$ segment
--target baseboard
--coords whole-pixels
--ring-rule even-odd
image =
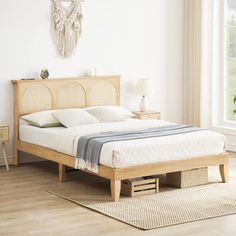
[[[0,156],[0,166],[5,166],[5,161],[3,157],[4,156]],[[13,164],[13,157],[12,156],[8,156],[7,158],[8,162],[9,165]]]
[[[232,152],[236,152],[236,145],[230,144],[228,144],[227,150]]]
[[[213,130],[223,134],[227,137],[227,150],[229,151],[236,152],[236,134],[235,129],[229,127],[221,126],[217,126],[213,127]]]
[[[234,137],[227,135],[227,142],[228,140],[227,149],[229,151],[236,152],[236,141],[235,137]]]
[[[44,159],[34,156],[24,153],[25,154],[21,154],[20,159],[20,163],[29,163],[41,161],[45,161]],[[10,165],[14,164],[13,163],[13,156],[8,156],[7,158],[9,166]],[[5,162],[3,157],[1,155],[0,157],[0,166],[5,166]]]

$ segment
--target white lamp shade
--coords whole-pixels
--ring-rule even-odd
[[[150,79],[139,79],[137,82],[135,92],[135,94],[143,96],[146,96],[151,92]]]

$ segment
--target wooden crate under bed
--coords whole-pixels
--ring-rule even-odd
[[[123,180],[121,184],[121,193],[130,197],[143,195],[152,194],[159,192],[159,179],[154,177],[143,177],[143,178],[135,180],[136,179],[130,180]]]

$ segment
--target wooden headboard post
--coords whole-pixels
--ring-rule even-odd
[[[17,146],[17,142],[19,137],[19,111],[18,92],[18,88],[17,83],[13,83],[14,99],[14,114],[13,112],[14,117],[14,121],[13,144],[13,164],[16,166],[20,165],[19,164],[19,158]]]
[[[18,149],[19,135],[19,118],[23,115],[46,110],[56,109],[77,108],[82,108],[90,106],[105,105],[120,105],[120,76],[100,76],[96,77],[88,77],[70,78],[50,79],[44,80],[40,79],[34,80],[14,80],[12,81],[14,89],[14,132],[13,157],[14,165],[19,165]]]

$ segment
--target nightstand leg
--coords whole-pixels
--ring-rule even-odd
[[[9,171],[9,167],[7,159],[6,149],[6,145],[3,141],[2,146],[3,154],[4,158],[7,171]]]

